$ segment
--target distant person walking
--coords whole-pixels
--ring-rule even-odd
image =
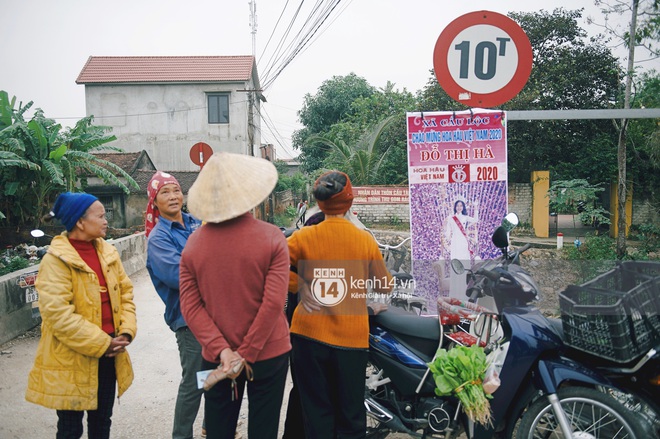
[[[38,304],[42,319],[40,339],[33,368],[29,374],[25,400],[56,410],[58,419],[56,439],[82,438],[84,412],[87,411],[88,438],[109,439],[115,393],[119,398],[133,382],[133,372],[130,359],[126,349],[135,337],[137,330],[133,286],[124,269],[116,248],[104,240],[108,225],[103,204],[90,194],[65,192],[59,195],[48,218],[57,218],[67,231],[53,238],[48,250],[41,263],[35,285],[39,295]]]
[[[193,439],[193,426],[198,413],[203,391],[197,387],[196,373],[201,370],[202,363],[201,346],[187,325],[181,312],[179,286],[179,265],[182,252],[190,235],[201,226],[201,221],[182,211],[184,197],[179,182],[170,174],[159,171],[152,176],[147,188],[148,199],[146,233],[148,237],[147,258],[146,266],[153,284],[158,294],[165,304],[165,321],[171,330],[175,333],[182,372],[175,405],[172,435],[172,439]]]
[[[306,219],[306,215],[307,207],[308,203],[307,200],[301,200],[301,201],[298,206],[297,215],[298,219],[296,223],[297,228],[299,223],[301,226],[305,224]]]
[[[206,223],[191,236],[181,256],[180,283],[181,308],[184,318],[202,346],[203,369],[220,370],[235,378],[218,381],[205,394],[205,415],[208,439],[233,439],[246,383],[248,394],[248,436],[252,439],[276,439],[288,366],[288,356],[291,346],[284,308],[289,276],[289,259],[286,241],[279,227],[256,219],[248,212],[269,196],[277,181],[277,170],[268,160],[238,154],[216,153],[207,162],[189,191],[188,204],[191,213]],[[244,370],[231,373],[236,367]]]

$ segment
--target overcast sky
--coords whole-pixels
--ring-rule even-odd
[[[89,56],[252,55],[249,0],[117,0],[113,1],[83,0],[0,0],[3,19],[0,28],[1,49],[0,88],[24,103],[31,100],[50,117],[69,127],[85,115],[84,86],[74,83]],[[581,25],[596,32],[585,23],[587,16],[603,21],[592,0],[488,0],[455,1],[439,0],[342,0],[325,24],[306,47],[282,72],[264,93],[268,101],[263,107],[277,133],[272,132],[262,123],[262,141],[276,144],[279,158],[291,157],[290,140],[293,131],[300,128],[296,113],[301,108],[305,94],[315,94],[322,83],[336,75],[344,75],[354,72],[376,87],[384,87],[388,81],[395,83],[395,88],[416,92],[424,87],[431,75],[433,47],[444,27],[457,17],[472,11],[489,10],[505,14],[511,11],[551,11],[558,6],[569,9],[586,8]],[[257,13],[256,53],[261,77],[285,31],[292,21],[292,13],[303,0],[256,0]],[[299,30],[315,2],[305,1],[292,30]]]

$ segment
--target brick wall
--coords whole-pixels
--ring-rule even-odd
[[[642,200],[633,198],[633,205],[632,224],[653,224],[660,227],[660,218],[658,206],[654,206],[650,201],[646,200]]]
[[[531,184],[525,183],[508,183],[508,212],[515,212],[518,216],[521,224],[531,224],[532,220],[531,216],[532,214],[532,188]]]
[[[393,225],[410,222],[410,209],[408,204],[374,204],[370,205],[364,204],[354,204],[351,209],[351,211],[357,213],[358,218],[364,223],[369,224],[389,224]]]

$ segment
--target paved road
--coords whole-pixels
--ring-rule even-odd
[[[112,439],[157,439],[171,437],[172,417],[180,375],[180,368],[175,337],[163,320],[164,306],[155,291],[145,268],[131,277],[134,283],[138,322],[138,333],[135,341],[129,347],[135,373],[134,384],[115,405],[113,418]],[[33,331],[25,336],[14,340],[0,347],[0,427],[0,439],[47,439],[55,437],[56,411],[26,402],[24,398],[28,372],[32,364],[38,341],[38,331]],[[242,424],[239,429],[246,439],[245,407],[241,412]],[[195,428],[196,439],[201,437],[201,408]]]
[[[180,375],[178,352],[175,337],[163,320],[164,305],[155,291],[145,268],[131,276],[134,285],[138,322],[138,335],[129,348],[135,374],[135,379],[133,384],[114,407],[112,434],[112,439],[166,439],[171,437],[172,417]],[[55,435],[57,418],[54,410],[49,409],[26,402],[24,398],[28,373],[31,368],[39,339],[39,328],[0,347],[0,439],[52,439]],[[238,431],[243,439],[247,439],[247,401],[244,397]],[[284,397],[280,426],[281,434],[287,403],[289,386],[291,382],[289,377]],[[201,438],[203,403],[195,427],[195,439]],[[389,439],[410,438],[405,434],[390,434]]]

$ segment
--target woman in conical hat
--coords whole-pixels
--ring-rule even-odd
[[[278,433],[279,417],[288,367],[288,353],[291,347],[284,309],[289,275],[289,259],[285,238],[278,227],[254,218],[250,211],[267,198],[277,183],[277,171],[271,162],[259,158],[231,153],[216,153],[209,160],[188,192],[188,208],[193,215],[206,223],[188,239],[180,260],[180,297],[183,316],[202,347],[203,369],[220,370],[215,376],[234,378],[217,381],[205,393],[206,430],[209,438],[233,437],[238,419],[243,392],[247,381],[249,399],[248,432],[250,437],[275,439]]]

